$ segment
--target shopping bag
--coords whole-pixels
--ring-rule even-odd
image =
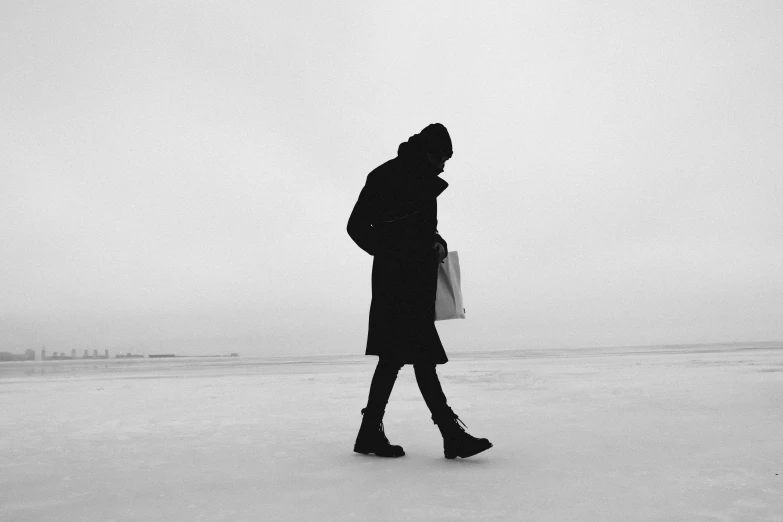
[[[460,318],[465,319],[465,314],[460,283],[461,279],[458,251],[450,251],[442,264],[439,264],[435,306],[435,321]]]

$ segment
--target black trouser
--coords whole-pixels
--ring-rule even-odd
[[[436,364],[414,364],[414,370],[418,386],[434,420],[440,416],[447,415],[451,412],[436,372]],[[380,357],[372,379],[367,406],[368,411],[383,414],[399,371],[403,365]]]

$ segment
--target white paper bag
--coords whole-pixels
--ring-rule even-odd
[[[435,308],[435,321],[460,318],[465,319],[465,314],[460,283],[460,269],[458,253],[455,250],[448,253],[444,262],[439,264]]]

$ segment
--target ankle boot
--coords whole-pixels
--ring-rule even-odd
[[[400,457],[405,455],[402,446],[391,445],[385,434],[382,419],[385,411],[370,411],[366,408],[361,410],[363,417],[361,426],[354,447],[354,452],[365,454],[373,453],[377,456],[386,457]]]
[[[450,408],[448,412],[437,417],[433,416],[433,420],[438,427],[443,437],[444,443],[444,456],[448,459],[453,459],[457,457],[466,458],[475,455],[488,449],[494,446],[487,439],[474,437],[467,433],[463,427],[468,428]]]

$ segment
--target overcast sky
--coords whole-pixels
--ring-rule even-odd
[[[439,199],[439,230],[461,259],[467,320],[437,323],[447,351],[769,340],[783,340],[783,4],[777,1],[521,2],[214,1],[4,2],[0,12],[0,351],[94,349],[148,353],[275,355],[323,353],[364,353],[372,258],[352,243],[344,227],[368,172],[396,154],[397,145],[432,122],[444,123],[452,135],[454,154],[442,176],[451,184]]]

